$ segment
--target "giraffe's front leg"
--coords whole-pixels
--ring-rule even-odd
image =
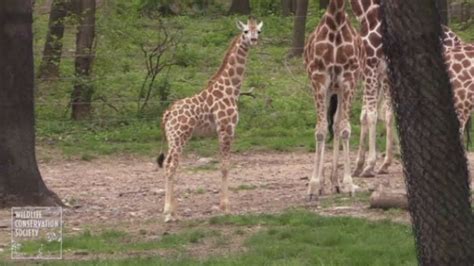
[[[228,188],[229,184],[228,180],[228,176],[230,165],[230,156],[231,146],[233,141],[234,135],[234,125],[230,124],[223,124],[219,126],[219,141],[221,161],[221,168],[222,178],[220,198],[220,208],[223,212],[227,213],[230,211],[229,206],[229,195]]]

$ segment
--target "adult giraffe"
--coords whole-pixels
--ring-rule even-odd
[[[334,121],[333,130],[334,134],[333,157],[331,176],[331,192],[349,192],[352,196],[355,191],[350,170],[349,141],[351,133],[350,114],[352,98],[363,68],[365,52],[362,48],[362,41],[356,30],[352,27],[345,11],[345,0],[331,0],[328,7],[319,24],[309,37],[304,49],[304,60],[308,74],[312,84],[317,114],[317,122],[315,135],[316,145],[314,164],[314,170],[308,186],[308,199],[318,199],[318,195],[323,194],[325,184],[323,175],[325,142],[328,131]],[[337,166],[339,151],[339,138],[343,138],[344,172],[342,186],[340,185],[337,173]]]
[[[377,172],[379,174],[386,174],[393,159],[393,141],[394,137],[393,120],[393,116],[387,76],[387,66],[383,52],[382,45],[382,34],[380,12],[380,0],[351,0],[351,4],[353,11],[361,25],[360,32],[366,54],[366,59],[363,77],[364,82],[363,101],[363,105],[360,118],[361,124],[361,131],[359,145],[356,162],[356,167],[353,174],[354,176],[373,177],[375,174],[374,170],[376,161],[376,128],[378,108],[378,103],[383,99],[383,103],[385,111],[386,141],[386,148],[384,162]],[[462,44],[461,40],[447,27],[443,25],[443,41],[445,48],[449,48],[458,46]],[[366,141],[367,133],[369,136],[369,149],[368,160],[364,168],[366,153]]]
[[[194,133],[201,134],[217,133],[219,140],[222,178],[220,207],[223,211],[228,212],[228,175],[230,160],[230,150],[238,120],[238,112],[237,103],[240,93],[240,89],[244,76],[245,69],[250,47],[257,44],[263,22],[258,23],[255,19],[249,18],[246,25],[239,21],[236,26],[242,31],[231,43],[219,69],[210,80],[206,88],[194,96],[176,101],[163,115],[162,128],[164,129],[168,145],[168,153],[166,157],[162,152],[158,158],[159,167],[165,167],[165,176],[166,180],[164,213],[166,222],[176,220],[176,205],[174,193],[174,178],[181,154],[184,146]]]

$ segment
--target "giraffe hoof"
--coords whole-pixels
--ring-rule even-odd
[[[377,172],[377,174],[382,174],[382,175],[390,173],[388,171],[388,166],[383,165]]]
[[[343,184],[340,189],[341,189],[341,193],[347,193],[351,196],[349,197],[354,197],[355,195],[356,190],[360,189],[357,185],[348,183],[347,184]]]
[[[375,174],[373,170],[371,169],[367,169],[363,171],[359,176],[360,177],[370,178],[375,177]]]
[[[178,221],[178,220],[175,216],[168,214],[169,215],[165,215],[164,223],[165,221],[165,223],[169,223]]]
[[[223,204],[221,203],[219,207],[220,210],[226,214],[228,214],[230,211],[230,209],[227,204]]]
[[[308,195],[307,201],[310,202],[314,201],[317,202],[319,200],[319,196],[317,194],[311,193]]]
[[[377,173],[377,174],[382,175],[384,175],[389,174],[389,173],[387,169],[382,169],[382,168],[378,170]]]
[[[362,167],[359,168],[359,166],[352,174],[352,176],[357,177],[359,177],[361,175],[362,171]]]

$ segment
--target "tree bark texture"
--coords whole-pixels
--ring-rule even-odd
[[[448,1],[446,0],[436,0],[437,9],[438,9],[440,17],[440,20],[441,24],[446,25],[450,24],[449,23],[449,16],[448,9],[449,11],[448,5]]]
[[[409,210],[412,218],[417,247],[418,259],[421,265],[474,265],[474,221],[470,201],[469,177],[466,159],[459,131],[459,122],[455,114],[452,91],[442,54],[442,47],[440,37],[442,33],[438,11],[433,0],[408,1],[404,0],[382,1],[383,35],[384,52],[389,64],[389,77],[391,84],[391,91],[400,137],[401,151],[406,179]]]
[[[92,110],[91,102],[94,89],[91,79],[93,61],[95,56],[94,46],[95,30],[95,0],[82,0],[77,3],[77,10],[80,17],[80,21],[76,37],[75,71],[76,79],[71,97],[72,119],[77,120],[87,119],[91,116]]]
[[[305,35],[305,31],[306,19],[308,7],[308,0],[296,0],[297,4],[296,15],[294,19],[293,38],[292,47],[289,53],[289,57],[301,57],[303,53],[304,49]]]
[[[45,44],[43,52],[43,58],[39,70],[38,77],[43,79],[58,78],[59,76],[59,69],[61,58],[63,45],[62,40],[64,32],[64,20],[68,14],[69,0],[54,0],[51,5],[51,9],[49,19],[49,26]]]
[[[52,205],[61,204],[59,198],[47,188],[41,177],[37,164],[35,154],[34,105],[34,75],[32,37],[32,0],[5,0],[0,2],[0,103],[1,107],[0,119],[0,208],[27,205]]]

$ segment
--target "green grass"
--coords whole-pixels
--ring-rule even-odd
[[[97,255],[122,254],[126,251],[133,254],[130,258],[115,259],[111,258],[98,260],[47,262],[43,265],[416,265],[414,242],[409,226],[393,223],[388,221],[372,222],[361,219],[341,217],[322,217],[304,210],[289,210],[281,214],[269,215],[220,216],[186,226],[178,232],[160,237],[156,240],[145,241],[136,237],[120,231],[108,231],[96,234],[88,232],[73,236],[69,236],[64,239],[64,248],[67,254],[79,251]],[[187,249],[212,242],[212,249],[226,248],[235,238],[244,238],[243,245],[246,251],[230,253],[226,251],[225,255],[197,257],[190,256]],[[158,257],[135,256],[140,251],[162,251],[167,250],[169,255]]]

